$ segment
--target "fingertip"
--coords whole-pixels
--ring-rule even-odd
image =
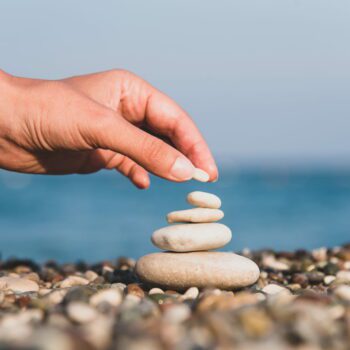
[[[207,175],[208,173],[209,179],[208,178],[207,182],[214,182],[218,181],[219,176],[217,167],[215,163],[216,162],[211,163],[205,162],[206,163],[200,162],[201,165],[197,165],[198,168],[203,170]]]
[[[214,164],[210,165],[209,165],[208,169],[208,173],[210,176],[209,182],[210,181],[211,182],[217,182],[219,178],[219,174],[217,166]]]
[[[137,188],[142,189],[148,189],[150,186],[150,179],[148,173],[144,173],[138,172],[131,178],[131,180]]]

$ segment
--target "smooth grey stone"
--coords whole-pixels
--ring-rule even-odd
[[[200,288],[210,287],[230,290],[248,286],[256,282],[259,276],[259,268],[254,262],[245,257],[233,253],[225,252],[199,252],[181,253],[164,252],[160,253],[155,253],[144,256],[139,259],[136,265],[136,273],[143,282],[168,288],[178,290],[183,290],[193,286]]]
[[[170,212],[167,216],[167,221],[170,223],[181,222],[204,223],[213,222],[218,221],[224,217],[224,212],[218,209],[200,208],[194,208],[190,209],[183,210]]]
[[[151,238],[153,244],[157,247],[164,250],[168,250],[176,252],[186,252],[216,249],[224,246],[229,243],[232,237],[231,230],[225,225],[217,223],[203,223],[199,224],[181,224],[168,226],[155,231]]]

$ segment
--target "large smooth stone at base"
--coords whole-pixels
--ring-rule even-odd
[[[247,258],[233,253],[225,252],[201,252],[179,253],[163,252],[150,254],[142,257],[137,261],[136,268],[136,273],[142,281],[151,285],[156,285],[177,290],[182,290],[194,286],[199,288],[212,287],[228,290],[237,289],[250,285],[257,281],[260,272],[258,266],[252,261]]]
[[[160,249],[176,252],[184,252],[203,251],[220,248],[229,243],[232,237],[231,230],[225,225],[218,223],[201,223],[199,224],[182,224],[167,226],[157,230],[153,233],[151,239],[153,244]]]

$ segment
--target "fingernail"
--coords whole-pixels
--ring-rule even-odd
[[[171,175],[177,179],[183,181],[190,180],[192,177],[195,169],[191,162],[187,159],[183,157],[178,157],[174,163],[170,171]]]

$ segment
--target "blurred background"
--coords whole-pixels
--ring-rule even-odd
[[[157,0],[91,1],[1,0],[0,5],[0,67],[11,74],[52,79],[115,68],[128,69],[143,77],[175,99],[190,113],[207,139],[217,159],[221,173],[220,180],[214,184],[174,184],[152,177],[152,187],[146,191],[135,190],[128,181],[115,172],[104,172],[88,176],[49,177],[24,175],[0,171],[0,249],[3,257],[13,256],[68,261],[83,259],[94,261],[124,255],[136,257],[154,250],[150,243],[150,235],[155,229],[166,225],[164,216],[169,211],[186,207],[185,194],[193,190],[204,190],[218,194],[223,200],[224,222],[232,228],[234,235],[228,249],[271,247],[277,249],[309,248],[342,244],[350,239],[350,3],[345,0],[334,2],[320,0],[208,1],[190,0],[165,1]]]

